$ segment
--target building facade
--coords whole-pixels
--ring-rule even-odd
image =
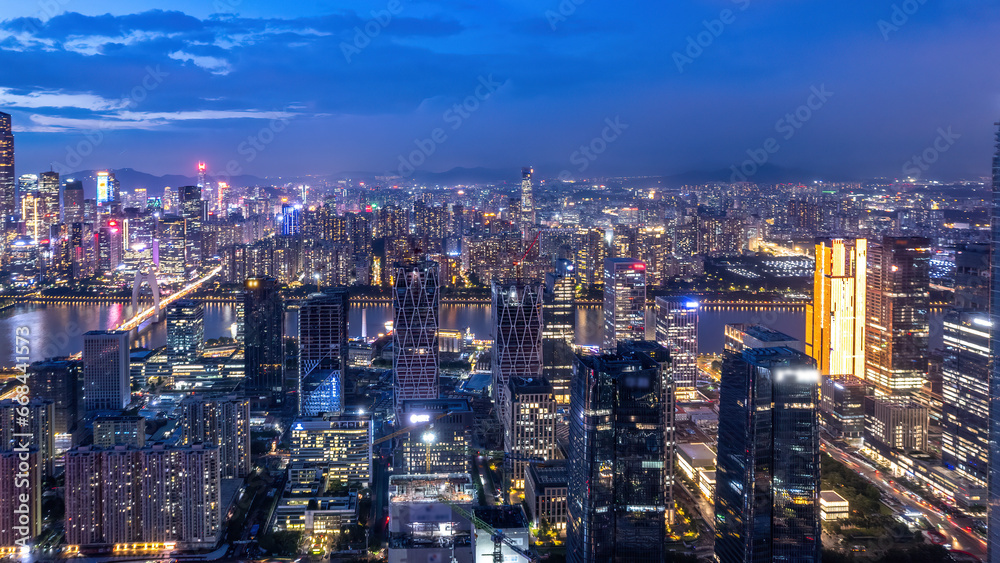
[[[126,407],[130,401],[131,395],[129,373],[129,331],[90,331],[84,334],[83,360],[84,394],[85,411],[91,412],[105,410],[117,411]]]
[[[603,350],[614,353],[620,340],[645,340],[646,264],[642,261],[629,258],[607,258],[604,262],[604,288],[603,307],[604,327]]]
[[[850,375],[865,378],[865,327],[868,253],[866,239],[822,239],[816,242],[816,262],[813,287],[813,300],[807,304],[806,317],[806,353],[817,361],[817,366],[822,375]]]
[[[394,375],[394,398],[396,410],[400,411],[403,401],[414,399],[436,399],[439,395],[439,345],[438,338],[440,307],[439,265],[431,260],[400,265],[395,268],[393,302],[394,311],[393,324]]]
[[[657,297],[655,301],[656,329],[655,340],[670,351],[671,365],[675,383],[680,393],[687,394],[695,392],[698,373],[697,359],[698,355],[698,324],[699,304],[696,300],[686,297]]]

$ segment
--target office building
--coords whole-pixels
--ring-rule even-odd
[[[343,411],[343,382],[348,363],[348,328],[349,296],[346,288],[333,288],[311,295],[301,304],[298,317],[299,357],[299,384],[300,410],[307,398],[307,393],[323,393],[330,395],[324,402],[323,412],[340,415]],[[306,380],[312,376],[316,384],[309,384]]]
[[[990,359],[989,353],[990,325],[989,315],[985,312],[963,311],[954,310],[948,313],[944,320],[944,354],[942,372],[942,391],[943,397],[941,450],[942,454],[942,463],[979,487],[985,487],[987,483],[990,443],[988,426],[990,410],[989,377]]]
[[[887,237],[878,244],[869,244],[866,299],[867,325],[865,330],[866,346],[866,379],[879,395],[902,395],[916,393],[922,386],[927,376],[929,347],[929,284],[930,240],[922,237]]]
[[[502,282],[494,281],[492,285],[492,320],[493,344],[491,354],[492,366],[492,387],[494,404],[499,407],[501,420],[507,420],[510,413],[505,411],[508,401],[506,395],[510,379],[514,377],[542,377],[542,297],[540,284],[533,282]]]
[[[279,284],[274,278],[249,278],[245,281],[243,299],[243,334],[247,389],[252,393],[269,394],[273,397],[281,396],[283,389],[283,375],[284,353],[283,341],[284,307],[283,302],[278,292]]]
[[[552,386],[545,379],[513,377],[507,383],[508,388],[503,397],[507,404],[500,410],[509,414],[502,419],[504,450],[510,460],[505,470],[511,475],[511,487],[516,490],[524,490],[525,469],[530,461],[546,461],[555,459],[557,454],[556,435],[557,407]]]
[[[116,446],[126,446],[136,448],[141,448],[145,446],[146,431],[145,417],[133,415],[99,415],[94,420],[94,430],[93,445],[97,448],[112,448]]]
[[[412,428],[401,440],[398,450],[402,453],[403,470],[409,474],[432,473],[463,473],[468,471],[469,456],[474,420],[474,414],[467,399],[414,399],[403,402],[397,423],[404,428]]]
[[[50,171],[46,171],[39,175],[37,195],[39,199],[39,212],[42,222],[43,239],[47,239],[51,236],[50,228],[60,222],[59,218],[60,214],[60,177],[58,172]]]
[[[679,396],[690,396],[695,393],[698,373],[697,359],[698,355],[698,325],[699,303],[690,297],[657,297],[655,301],[656,331],[656,341],[670,351],[671,369]]]
[[[849,375],[865,378],[865,329],[868,247],[866,239],[838,239],[819,239],[815,245],[816,257],[812,301],[807,304],[805,350],[808,355],[814,358],[822,375]]]
[[[394,269],[393,317],[394,385],[394,395],[395,409],[399,411],[404,401],[412,399],[436,399],[439,395],[439,347],[438,338],[440,306],[439,265],[432,261],[421,261],[398,265]]]
[[[160,221],[159,249],[158,282],[168,284],[178,284],[187,281],[187,241],[188,237],[187,222],[184,218],[174,215],[164,216]]]
[[[864,449],[868,455],[884,463],[892,462],[898,453],[907,454],[914,452],[927,452],[929,423],[929,409],[907,396],[866,396],[865,401],[865,424]]]
[[[202,303],[186,300],[178,300],[169,304],[166,311],[167,329],[167,343],[172,361],[184,363],[194,363],[197,359],[204,346],[204,307]]]
[[[568,485],[567,460],[558,460],[540,463],[536,462],[529,463],[525,472],[524,502],[529,512],[528,516],[537,527],[542,528],[544,521],[561,536],[565,536],[567,525],[567,505]]]
[[[129,373],[129,331],[90,331],[84,334],[83,360],[84,400],[85,411],[90,412],[106,410],[115,411],[121,410],[129,404],[131,397]]]
[[[574,262],[566,259],[557,259],[555,265],[555,271],[546,274],[543,290],[543,315],[542,338],[543,376],[552,384],[557,403],[569,404],[569,387],[575,356],[573,350],[576,327],[576,312],[575,299],[577,279]]]
[[[0,213],[6,218],[16,214],[16,196],[14,138],[12,132],[11,116],[6,113],[0,112]]]
[[[819,431],[817,413],[819,374],[812,359],[800,351],[784,346],[726,352],[721,375],[719,406],[719,432],[716,475],[715,558],[722,563],[757,561],[787,561],[817,563],[821,560]]]
[[[575,563],[617,561],[625,562],[658,561],[665,560],[668,526],[672,521],[674,509],[672,494],[674,446],[672,388],[667,350],[654,342],[624,341],[618,344],[618,353],[599,356],[578,356],[572,388],[569,436],[567,560]]]
[[[867,386],[862,379],[848,375],[825,375],[822,379],[820,410],[820,420],[822,425],[831,436],[843,440],[854,447],[860,447],[863,439],[865,418],[864,411],[864,398],[868,391]]]
[[[318,418],[306,418],[294,420],[291,429],[291,462],[320,467],[327,481],[331,483],[350,484],[363,483],[367,484],[371,482],[373,428],[370,415],[358,414]]]
[[[250,405],[248,399],[232,396],[213,397],[193,396],[184,399],[180,405],[181,445],[207,444],[218,448],[220,473],[222,479],[247,477],[251,470],[250,423]]]
[[[74,179],[69,179],[64,183],[63,192],[63,222],[68,224],[80,222],[84,222],[84,214],[83,210],[84,202],[84,191],[82,182]]]
[[[645,340],[646,263],[630,258],[606,258],[604,262],[604,280],[603,311],[604,325],[603,350],[614,353],[620,340]]]

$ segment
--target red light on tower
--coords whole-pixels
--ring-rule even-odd
[[[633,268],[636,270],[644,270],[646,269],[646,265],[644,264],[635,264]]]
[[[109,226],[116,226],[117,224],[117,222],[113,220],[112,220],[110,221],[109,222]]]
[[[206,170],[206,164],[203,162],[199,162],[198,165],[198,171],[201,172],[205,172]]]

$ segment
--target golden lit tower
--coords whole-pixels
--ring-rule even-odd
[[[816,245],[816,262],[814,280],[813,301],[807,305],[806,324],[806,353],[816,360],[818,368],[823,375],[853,375],[863,379],[865,372],[865,334],[867,241],[863,239],[818,239]]]

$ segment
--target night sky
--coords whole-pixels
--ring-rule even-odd
[[[995,0],[816,0],[697,0],[674,2],[588,0],[388,1],[130,0],[44,0],[0,3],[0,110],[14,115],[18,172],[132,167],[153,174],[191,173],[199,158],[216,167],[235,160],[243,172],[263,176],[398,171],[402,157],[420,171],[437,172],[460,166],[513,170],[532,163],[541,175],[645,175],[728,169],[756,155],[771,164],[832,178],[902,177],[913,156],[938,145],[923,177],[937,179],[977,178],[988,174],[993,122],[1000,120],[1000,6]]]

